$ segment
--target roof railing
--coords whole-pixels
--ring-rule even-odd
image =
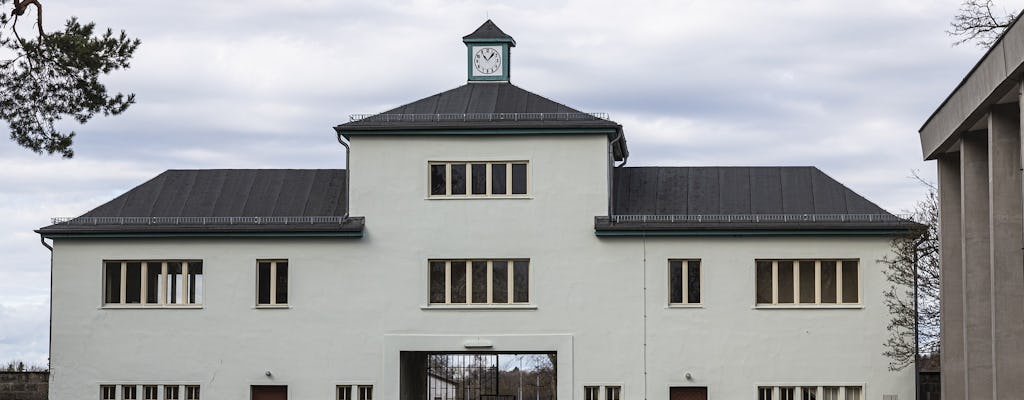
[[[342,224],[348,219],[343,216],[253,216],[243,217],[238,217],[56,217],[51,219],[53,224],[77,225],[277,225],[300,224]]]
[[[880,214],[695,214],[691,215],[614,215],[610,217],[611,222],[616,223],[763,223],[850,223],[911,222],[909,215]]]
[[[350,122],[463,122],[496,122],[519,121],[579,121],[610,120],[607,113],[566,112],[568,113],[449,113],[427,114],[395,114],[391,113],[369,114],[350,114]]]

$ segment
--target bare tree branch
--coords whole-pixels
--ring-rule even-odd
[[[974,41],[976,45],[987,48],[992,46],[1002,33],[1015,19],[1016,12],[1012,11],[1003,15],[997,16],[993,10],[993,0],[964,0],[958,13],[950,24],[950,29],[945,32],[956,39],[953,44],[954,46]]]

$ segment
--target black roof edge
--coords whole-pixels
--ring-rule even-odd
[[[790,232],[790,234],[812,234],[824,232],[862,234],[870,233],[895,236],[904,235],[912,235],[925,229],[925,225],[912,221],[902,219],[874,222],[703,222],[699,223],[689,222],[612,222],[609,216],[595,216],[594,230],[598,236],[639,236],[644,234],[665,235],[676,234],[686,236],[705,234],[710,235],[714,234],[719,235],[725,232],[736,232],[735,234],[762,232]]]
[[[209,236],[239,234],[279,234],[283,236],[305,234],[352,236],[357,233],[360,238],[365,228],[365,217],[354,217],[350,216],[341,224],[246,224],[230,225],[226,224],[210,225],[148,224],[86,224],[80,225],[60,223],[47,226],[33,231],[45,238],[51,238],[71,235],[76,236],[103,235],[172,235],[177,236],[186,235]]]

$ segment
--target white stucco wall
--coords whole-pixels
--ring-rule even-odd
[[[366,216],[367,228],[363,239],[221,239],[55,240],[51,400],[98,397],[100,383],[201,384],[204,399],[248,399],[249,385],[286,384],[292,399],[332,399],[336,384],[375,384],[377,400],[398,398],[398,351],[461,351],[466,340],[484,340],[500,351],[559,351],[559,398],[582,398],[583,384],[622,384],[624,399],[644,399],[646,358],[646,399],[667,399],[669,386],[708,386],[711,399],[756,398],[756,385],[795,384],[863,384],[868,400],[893,392],[903,399],[912,398],[912,371],[891,374],[881,353],[887,315],[880,299],[884,281],[878,260],[887,252],[888,238],[778,237],[596,238],[592,218],[607,213],[606,136],[544,137],[431,137],[353,138],[351,168],[351,215]],[[863,307],[852,309],[754,309],[754,258],[860,258]],[[428,258],[530,258],[530,307],[523,309],[441,309],[427,306]],[[201,309],[110,309],[102,307],[102,261],[106,259],[203,259],[206,297]],[[443,200],[427,199],[427,161],[530,160],[531,199]],[[702,258],[703,308],[667,308],[667,258]],[[256,259],[289,259],[289,309],[255,309]]]

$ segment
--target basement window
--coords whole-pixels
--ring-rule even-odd
[[[798,387],[790,386],[761,386],[757,388],[759,400],[835,400],[839,400],[841,391],[845,394],[844,400],[862,400],[862,386],[802,386]]]
[[[201,305],[203,300],[204,281],[203,276],[203,262],[199,260],[165,260],[157,261],[125,260],[104,260],[104,280],[103,301],[105,306],[144,306],[148,307]]]
[[[288,304],[288,279],[289,265],[287,260],[258,260],[257,277],[257,306],[283,306]]]
[[[122,385],[122,400],[137,400],[137,387],[134,385]]]
[[[859,260],[833,260],[823,259],[821,260],[755,260],[755,296],[757,305],[781,305],[804,306],[850,305],[860,304],[859,277]]]
[[[116,400],[117,393],[117,389],[116,385],[100,385],[101,396],[101,400]]]
[[[179,385],[164,385],[164,400],[180,400],[179,393]]]
[[[158,393],[158,386],[154,385],[143,385],[143,400],[159,400]]]
[[[197,385],[192,385],[188,386],[185,386],[186,400],[200,400],[200,387]]]
[[[430,162],[428,169],[430,187],[429,198],[496,198],[521,197],[528,194],[528,161],[456,161],[454,162]]]
[[[461,304],[474,305],[519,304],[529,303],[529,277],[530,271],[529,260],[521,259],[507,259],[481,260],[429,260],[429,303],[457,305]]]

